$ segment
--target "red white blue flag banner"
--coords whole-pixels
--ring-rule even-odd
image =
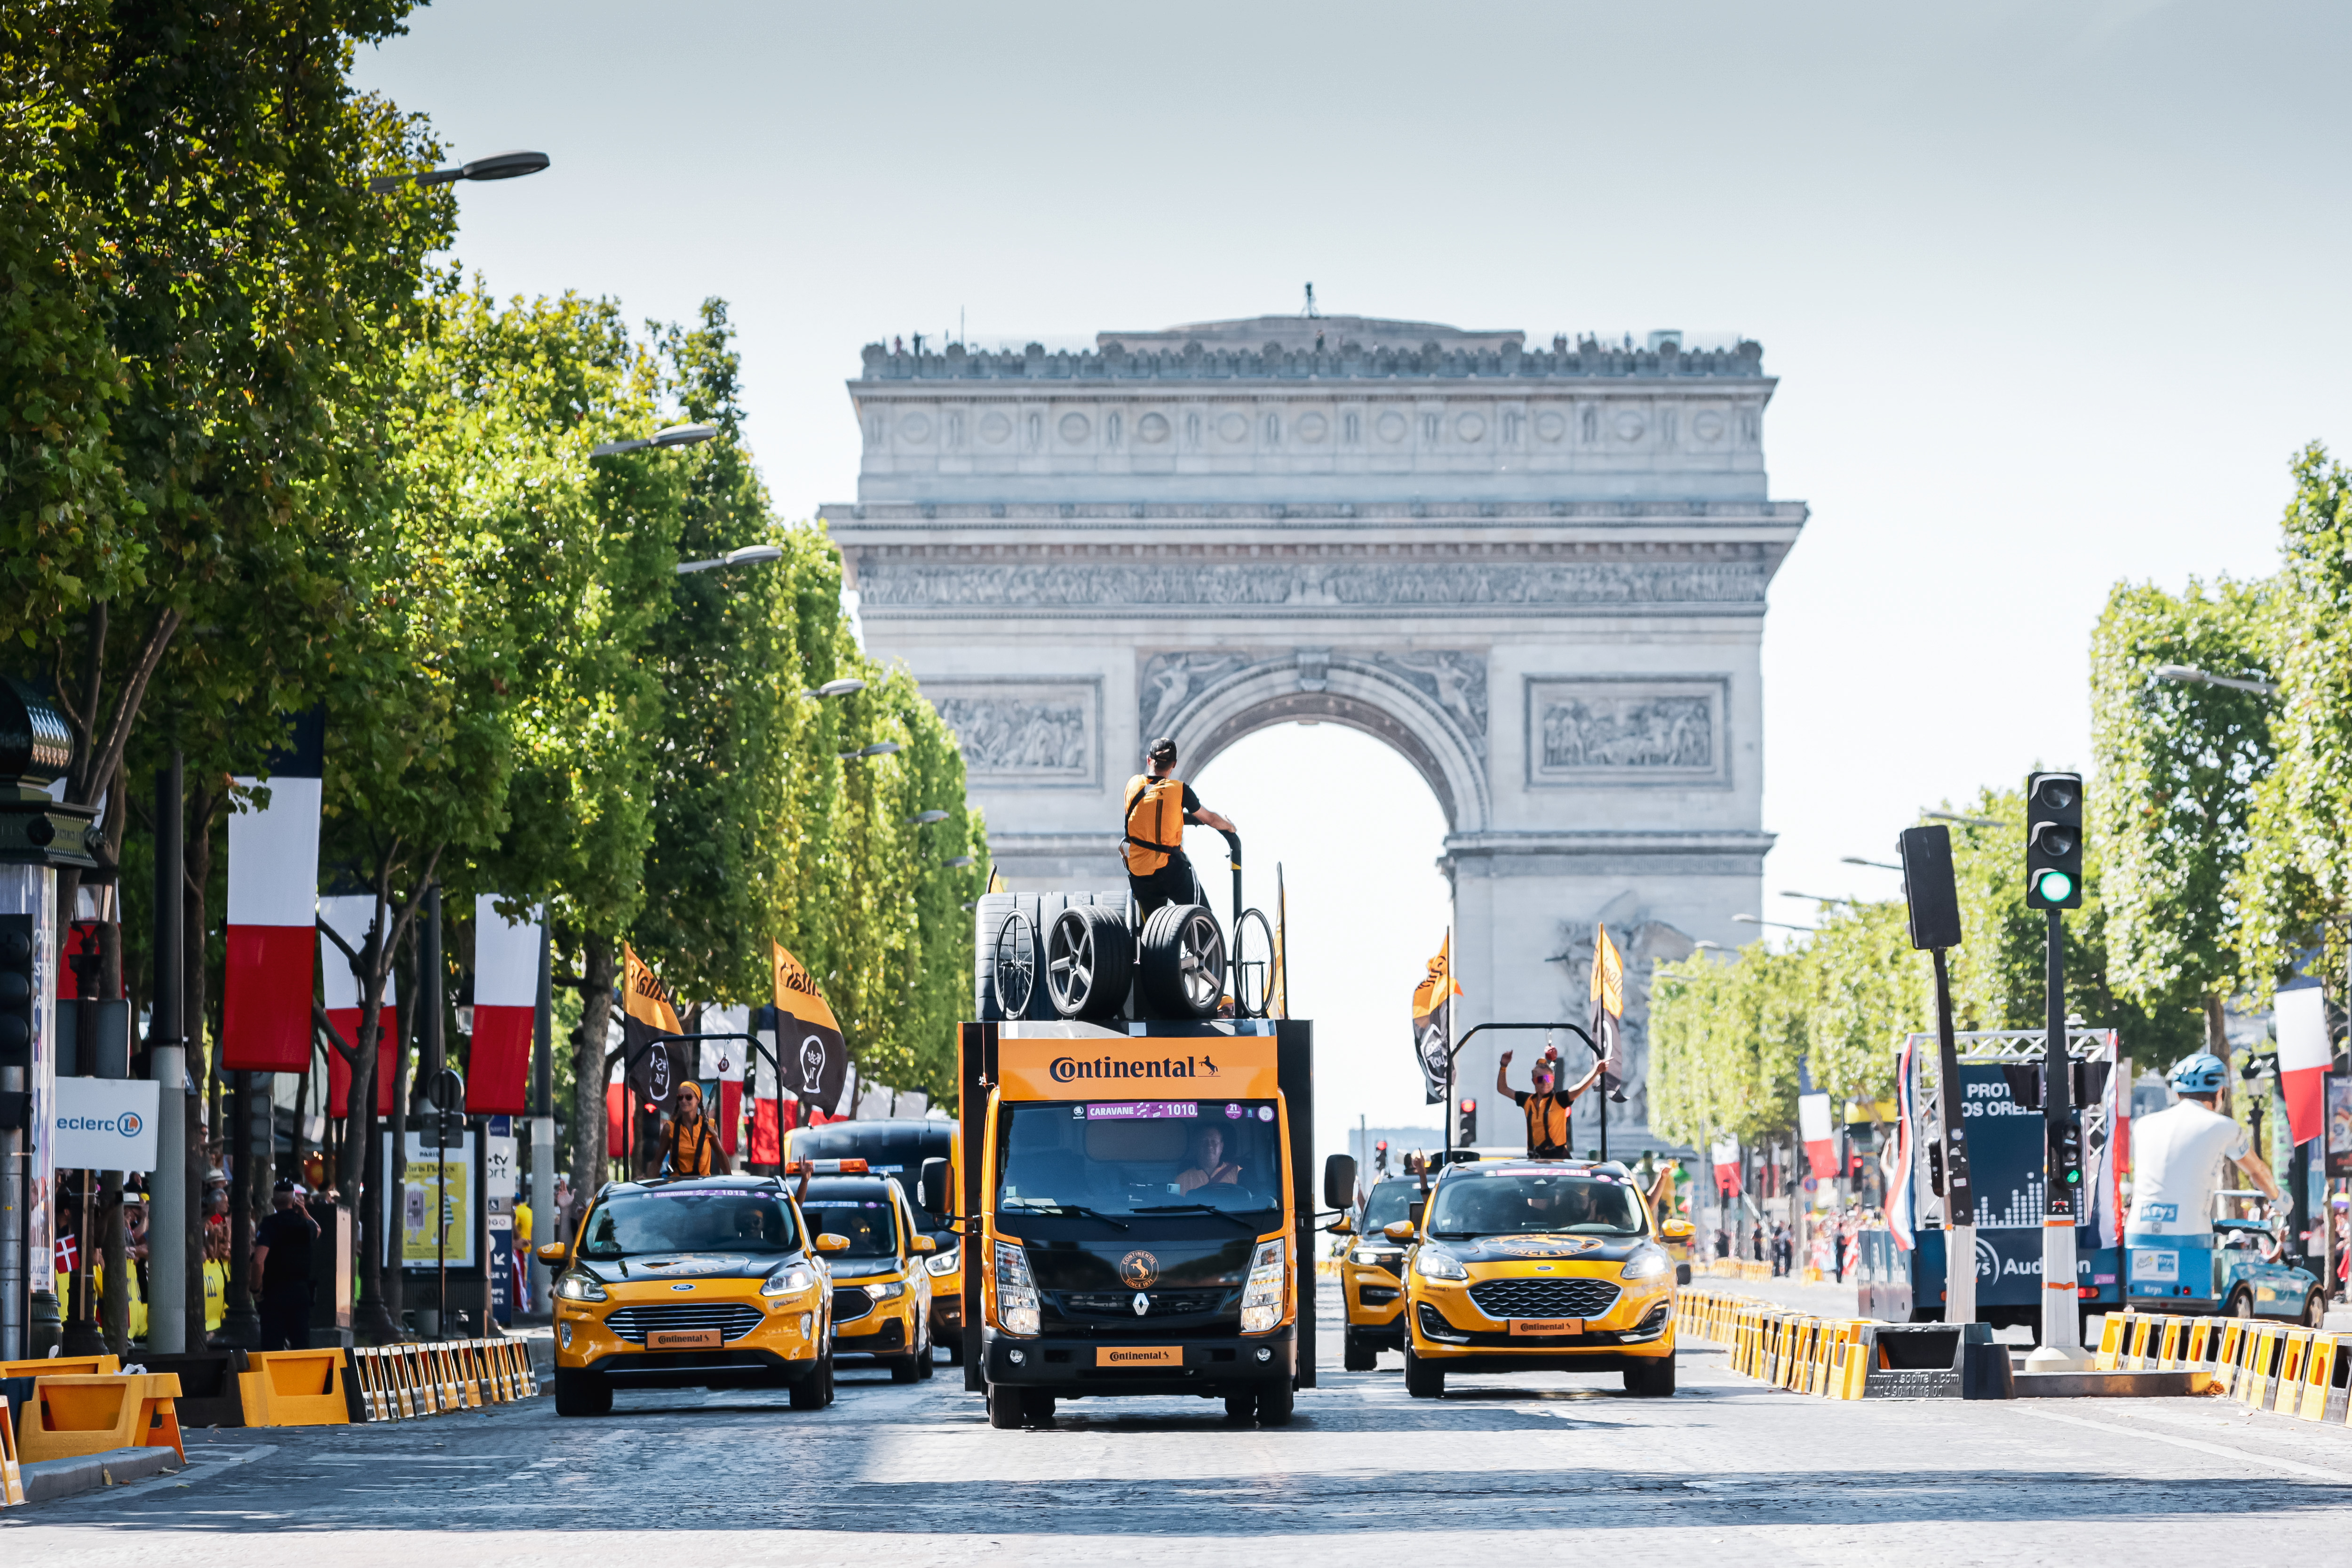
[[[524,1114],[528,1109],[528,1089],[541,959],[543,907],[531,906],[515,921],[498,914],[496,896],[485,894],[476,900],[473,1022],[467,1083],[467,1109],[471,1114]]]
[[[270,799],[266,809],[246,797],[229,817],[225,977],[223,997],[223,1064],[231,1070],[307,1071],[312,1053],[313,961],[321,799],[322,716],[314,712],[297,721],[291,748],[273,758],[266,785]],[[236,778],[240,793],[264,784],[257,775]]]

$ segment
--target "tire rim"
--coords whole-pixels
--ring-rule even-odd
[[[1189,1004],[1202,1015],[1214,1008],[1223,994],[1224,963],[1223,942],[1213,918],[1203,910],[1187,918],[1179,930],[1179,980]]]
[[[1026,1012],[1034,986],[1034,966],[1028,921],[1017,910],[1005,918],[993,946],[992,976],[1000,1010],[1009,1017],[1018,1017]],[[1013,940],[1017,927],[1018,940]]]
[[[1084,920],[1076,921],[1056,921],[1049,942],[1048,984],[1056,1003],[1073,1011],[1085,1005],[1092,994],[1097,964],[1094,926]],[[1077,934],[1075,942],[1066,934],[1075,929]]]

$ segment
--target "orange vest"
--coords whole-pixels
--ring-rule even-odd
[[[725,1173],[725,1163],[718,1149],[718,1129],[706,1114],[691,1122],[682,1123],[674,1120],[666,1127],[671,1175],[701,1176]]]
[[[1136,775],[1128,783],[1123,853],[1129,876],[1147,877],[1166,867],[1171,855],[1181,851],[1183,822],[1183,784],[1180,779]]]
[[[1529,1154],[1543,1147],[1567,1148],[1569,1143],[1570,1108],[1559,1103],[1554,1093],[1547,1092],[1539,1096],[1531,1093],[1522,1107],[1527,1124]]]

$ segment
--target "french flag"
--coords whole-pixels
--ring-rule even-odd
[[[356,1053],[362,1009],[361,984],[346,954],[323,931],[319,933],[320,976],[328,1020],[344,1047]],[[396,970],[387,976],[380,1023],[376,1086],[376,1115],[389,1117],[393,1110],[397,1058]],[[373,895],[330,896],[318,900],[318,919],[357,952],[363,950],[368,930],[377,912]],[[328,1050],[328,1116],[343,1117],[350,1103],[352,1069],[340,1051]]]
[[[2334,1054],[2327,1026],[2323,990],[2315,984],[2276,993],[2274,1026],[2278,1045],[2278,1072],[2288,1121],[2291,1144],[2300,1144],[2323,1134],[2326,1121],[2326,1081]]]
[[[323,713],[314,711],[297,720],[289,749],[272,758],[267,809],[247,805],[229,816],[226,959],[223,997],[223,1065],[229,1069],[287,1072],[307,1071],[312,1053],[313,961],[322,783]],[[262,782],[253,775],[234,780],[244,790]]]
[[[1801,1141],[1804,1145],[1811,1174],[1817,1179],[1834,1179],[1838,1173],[1832,1116],[1831,1098],[1827,1092],[1814,1091],[1799,1095],[1798,1107]]]
[[[520,921],[510,921],[498,913],[495,895],[480,895],[476,901],[473,1024],[467,1087],[467,1110],[475,1114],[524,1114],[528,1109],[528,1089],[543,946],[543,906],[532,906]]]
[[[1727,1139],[1713,1144],[1711,1152],[1715,1175],[1718,1190],[1727,1196],[1738,1194],[1742,1188],[1739,1162],[1739,1149],[1737,1141]]]

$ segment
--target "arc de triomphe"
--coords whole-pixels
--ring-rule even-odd
[[[1647,962],[1751,934],[1728,917],[1758,907],[1762,858],[1759,650],[1769,580],[1807,518],[1803,504],[1769,500],[1760,426],[1773,387],[1756,343],[1690,353],[1670,333],[1640,346],[1559,339],[1530,350],[1523,334],[1350,317],[1273,317],[1103,334],[1087,353],[905,352],[873,344],[849,390],[864,435],[858,501],[822,512],[846,559],[872,650],[905,659],[960,735],[997,862],[1015,889],[1116,887],[1118,793],[1152,734],[1175,736],[1189,774],[1249,731],[1300,718],[1347,723],[1383,739],[1412,762],[1444,806],[1464,998],[1459,1019],[1584,1017],[1592,927],[1604,919],[1629,958],[1629,1041],[1643,1066]],[[1622,1148],[1647,1128],[1640,1079],[1612,1113],[1612,1143]],[[1458,1079],[1471,1094],[1492,1084],[1492,1035],[1465,1052]]]

